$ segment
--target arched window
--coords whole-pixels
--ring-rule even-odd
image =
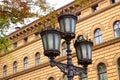
[[[16,73],[17,71],[17,64],[16,60],[13,64],[13,73]]]
[[[118,68],[119,78],[120,76],[120,57],[117,62]]]
[[[115,37],[120,37],[120,21],[116,21],[114,25],[114,31]]]
[[[98,44],[102,42],[102,31],[98,28],[97,30],[96,28],[94,35],[96,44]]]
[[[55,78],[51,77],[47,80],[55,80],[53,79]]]
[[[66,56],[67,52],[66,53],[67,47],[66,42],[63,42],[62,45],[62,55],[65,56]]]
[[[99,80],[108,80],[106,67],[104,63],[100,63],[97,68],[98,70],[98,72]]]
[[[88,80],[87,74],[82,73],[80,76],[80,80]]]
[[[40,64],[40,53],[38,51],[35,56],[36,65]]]
[[[8,66],[4,65],[3,70],[3,77],[6,77],[7,75],[7,67]]]
[[[26,56],[24,59],[24,68],[25,70],[28,69],[28,58]]]
[[[63,80],[68,80],[67,75],[63,75]]]

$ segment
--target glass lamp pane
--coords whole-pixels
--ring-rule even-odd
[[[65,26],[66,32],[70,32],[70,18],[65,18]]]
[[[87,57],[86,52],[87,54],[86,49],[86,45],[83,45],[82,43],[81,47],[83,58],[86,58]]]
[[[87,49],[88,47],[88,59],[92,59],[92,45],[88,44]]]
[[[76,22],[77,21],[71,18],[71,20],[72,32],[75,33]]]
[[[60,26],[61,32],[64,32],[64,19],[60,20]]]
[[[47,38],[48,37],[47,41],[48,39],[48,43],[49,49],[54,49],[53,44],[53,34],[48,34]]]
[[[81,60],[82,59],[81,54],[80,47],[78,45],[77,50],[76,55],[77,53],[78,60]]]
[[[55,49],[59,50],[59,45],[60,41],[59,37],[60,39],[59,35],[55,34]]]
[[[42,39],[43,43],[44,49],[47,50],[47,44],[46,39],[46,35],[45,35],[42,37],[43,41]]]

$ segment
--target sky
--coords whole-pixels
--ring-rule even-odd
[[[46,0],[50,5],[55,7],[55,9],[57,9],[75,0]],[[12,27],[8,30],[7,35],[15,31],[15,29],[13,28],[18,27],[19,24],[19,27],[22,27],[23,25],[19,23],[16,25],[12,24],[10,25],[15,27]],[[32,22],[33,21],[35,20],[33,19],[32,21],[28,22],[27,23],[26,25]]]
[[[54,8],[57,9],[75,0],[45,0],[56,7]]]

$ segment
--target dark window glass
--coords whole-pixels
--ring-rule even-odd
[[[7,68],[6,64],[3,68],[3,77],[6,77],[7,75]]]
[[[80,76],[80,80],[88,80],[87,74],[82,73]]]
[[[111,3],[115,3],[119,1],[117,0],[111,0]]]
[[[67,47],[66,42],[63,42],[62,47],[62,55],[65,56],[66,56],[67,52],[66,53]]]
[[[35,57],[36,65],[40,64],[40,54],[38,53],[36,53]]]
[[[39,38],[40,36],[40,34],[39,33],[35,33],[36,38]]]
[[[105,64],[101,63],[99,64],[97,70],[98,68],[98,72],[99,80],[108,80],[106,67]]]
[[[16,60],[13,64],[13,73],[16,73],[17,71],[17,64]]]
[[[47,80],[55,80],[53,79],[55,78],[51,77]]]
[[[14,48],[17,48],[17,42],[15,43],[13,43]]]
[[[118,68],[119,78],[120,76],[120,58],[119,57],[117,64],[118,64]]]
[[[28,58],[26,56],[24,59],[24,68],[25,70],[28,69]]]
[[[79,21],[82,17],[81,13],[78,13],[77,16],[77,17]]]
[[[96,45],[97,44],[98,44],[102,42],[102,31],[100,29],[96,29],[94,34],[95,38]]]
[[[99,10],[99,9],[98,5],[96,5],[92,7],[93,12],[95,12]]]
[[[24,43],[27,43],[28,42],[28,38],[26,38],[28,37],[24,38]]]
[[[114,25],[114,31],[115,37],[120,37],[120,21],[116,21]]]

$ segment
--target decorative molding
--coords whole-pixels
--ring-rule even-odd
[[[101,29],[102,33],[102,35],[104,35],[103,32],[105,29],[105,28],[102,24],[98,23],[98,24],[93,25],[90,31],[93,41],[95,44],[94,34],[95,30],[99,28]],[[104,42],[104,37],[103,40]]]
[[[114,31],[114,23],[119,20],[120,20],[120,15],[118,15],[114,16],[110,21],[109,24],[109,28],[113,30],[112,31],[113,38],[115,38]]]
[[[120,37],[116,38],[115,38],[111,40],[104,42],[101,43],[97,45],[94,45],[93,50],[94,51],[95,50],[99,50],[97,49],[103,48],[107,46],[109,46],[113,44],[118,43],[120,42]]]
[[[109,65],[106,59],[104,58],[99,58],[101,59],[97,59],[93,64],[95,70],[97,70],[97,68],[98,64],[103,63],[107,66],[109,66]]]
[[[113,60],[113,64],[116,65],[117,65],[117,62],[120,57],[120,53],[117,53],[114,58]]]

